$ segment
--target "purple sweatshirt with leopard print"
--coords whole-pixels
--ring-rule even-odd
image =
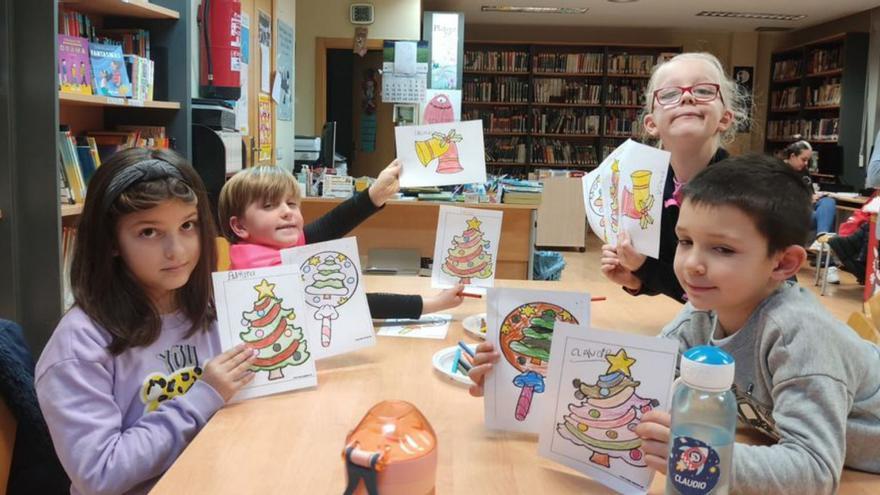
[[[38,399],[61,462],[71,479],[71,494],[147,493],[214,413],[225,404],[223,399],[211,386],[199,379],[205,362],[221,352],[216,322],[207,330],[186,338],[190,325],[188,319],[177,313],[163,316],[161,333],[156,342],[144,347],[132,348],[115,357],[106,349],[112,340],[110,334],[91,320],[80,308],[74,307],[63,317],[46,346],[36,366],[35,381]]]

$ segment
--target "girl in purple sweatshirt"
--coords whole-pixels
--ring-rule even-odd
[[[76,304],[61,320],[37,363],[35,378],[37,396],[61,462],[71,479],[71,494],[146,493],[217,410],[254,376],[248,369],[256,353],[243,345],[221,354],[212,295],[211,273],[216,263],[214,227],[204,186],[196,172],[182,157],[170,151],[133,148],[118,152],[94,173],[80,221],[71,270],[71,284]]]

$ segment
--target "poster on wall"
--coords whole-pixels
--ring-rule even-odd
[[[270,15],[262,11],[258,11],[259,17],[259,35],[260,57],[261,68],[260,73],[260,91],[269,94],[271,90],[270,86],[271,82],[270,78],[271,62],[271,19]]]
[[[261,92],[259,95],[258,122],[259,130],[258,134],[259,150],[258,162],[264,162],[271,160],[272,154],[272,105],[270,96]]]
[[[740,124],[737,132],[742,133],[746,133],[750,132],[750,123],[752,115],[752,101],[753,89],[754,67],[750,66],[733,66],[733,74],[736,82],[745,97],[746,113],[747,118]]]
[[[236,127],[244,136],[249,134],[248,96],[249,94],[249,62],[250,16],[246,13],[242,13],[241,18],[241,47],[240,78],[241,92],[240,97],[235,106],[236,123]]]
[[[280,20],[277,23],[277,45],[276,76],[280,81],[280,92],[277,110],[278,120],[287,121],[292,120],[293,111],[292,96],[294,76],[294,67],[293,63],[294,53],[294,28],[285,22]]]
[[[431,53],[429,87],[433,89],[457,89],[461,87],[461,60],[463,49],[463,14],[451,12],[425,12],[425,31],[431,30],[426,33],[425,39],[430,39]]]
[[[429,55],[428,45],[426,41],[413,42],[409,41],[397,41],[385,40],[383,47],[382,88],[381,94],[382,101],[388,103],[417,103],[424,100],[427,86],[427,79]]]

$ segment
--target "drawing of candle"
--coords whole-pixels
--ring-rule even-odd
[[[640,228],[644,230],[653,223],[653,219],[650,214],[650,210],[654,203],[654,196],[650,194],[650,184],[652,172],[648,170],[639,170],[631,173],[632,187],[632,192],[624,188],[624,197],[623,206],[624,214],[628,217],[639,220]]]
[[[619,164],[618,160],[614,160],[611,167],[612,173],[610,190],[611,202],[610,209],[611,225],[610,227],[615,237],[618,231],[619,207],[620,206],[618,197],[619,183]]]

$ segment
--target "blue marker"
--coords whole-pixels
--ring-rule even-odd
[[[468,354],[471,358],[475,357],[474,351],[472,350],[465,344],[461,341],[458,341],[458,346]]]
[[[454,374],[458,372],[459,363],[461,358],[461,349],[456,349],[456,352],[455,357],[453,361],[451,372]]]

